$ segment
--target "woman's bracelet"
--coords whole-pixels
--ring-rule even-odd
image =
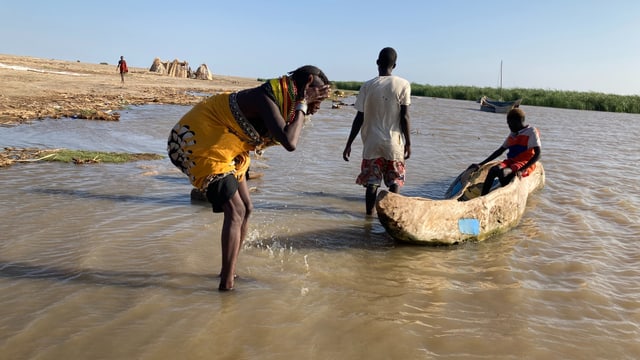
[[[303,99],[303,100],[297,102],[295,106],[295,111],[303,111],[303,112],[306,116],[308,108],[308,106],[306,100]]]

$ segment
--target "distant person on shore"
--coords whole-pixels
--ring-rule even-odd
[[[536,167],[536,163],[539,159],[541,155],[541,142],[538,129],[525,123],[525,112],[519,108],[514,108],[507,113],[507,123],[511,132],[500,147],[479,164],[472,164],[470,168],[477,168],[495,159],[508,149],[507,158],[490,169],[483,185],[481,196],[489,193],[493,185],[494,179],[498,178],[501,186],[505,186],[516,176],[527,177]]]
[[[120,56],[120,60],[118,61],[117,70],[119,70],[119,71],[121,78],[121,83],[123,86],[125,81],[124,78],[126,73],[128,73],[128,69],[126,61],[123,56]]]
[[[260,86],[231,93],[224,93],[212,96],[195,105],[172,129],[168,141],[168,152],[171,162],[189,177],[191,184],[201,192],[211,204],[214,213],[222,212],[224,216],[221,234],[222,260],[219,291],[233,290],[238,256],[248,232],[248,220],[253,208],[245,175],[250,165],[250,151],[260,151],[269,146],[280,145],[289,151],[295,151],[306,116],[316,113],[320,107],[320,103],[330,95],[329,81],[325,74],[315,66],[308,65],[299,68],[279,78],[268,80]]]
[[[398,193],[405,181],[405,162],[411,156],[410,125],[409,109],[411,92],[410,82],[400,77],[392,75],[392,71],[396,67],[397,53],[393,48],[387,47],[380,51],[377,61],[378,71],[378,76],[364,83],[361,87],[354,106],[357,111],[343,154],[343,160],[348,161],[351,154],[351,145],[360,131],[363,144],[363,159],[361,163],[361,171],[356,180],[356,184],[363,185],[366,189],[365,198],[367,215],[372,215],[375,204],[378,189],[383,181],[391,192]]]

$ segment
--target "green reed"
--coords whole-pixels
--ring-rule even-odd
[[[126,153],[106,152],[62,149],[57,149],[55,150],[45,151],[42,153],[51,153],[56,155],[54,156],[49,156],[42,160],[51,161],[83,163],[121,163],[144,160],[157,160],[165,158],[159,154],[143,153]]]

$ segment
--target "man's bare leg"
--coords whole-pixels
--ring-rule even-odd
[[[366,188],[365,203],[366,201],[366,214],[368,215],[372,215],[376,200],[378,187],[377,185],[368,184]]]

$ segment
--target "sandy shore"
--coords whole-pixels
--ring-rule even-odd
[[[9,126],[27,122],[37,119],[69,117],[109,120],[119,120],[118,110],[129,105],[154,104],[194,104],[203,99],[201,95],[242,89],[259,85],[258,80],[231,76],[213,75],[214,80],[200,80],[169,77],[149,72],[147,68],[130,67],[123,87],[115,63],[107,65],[56,60],[0,54],[0,77],[2,84],[0,88],[0,126]],[[153,59],[149,59],[150,66]]]

